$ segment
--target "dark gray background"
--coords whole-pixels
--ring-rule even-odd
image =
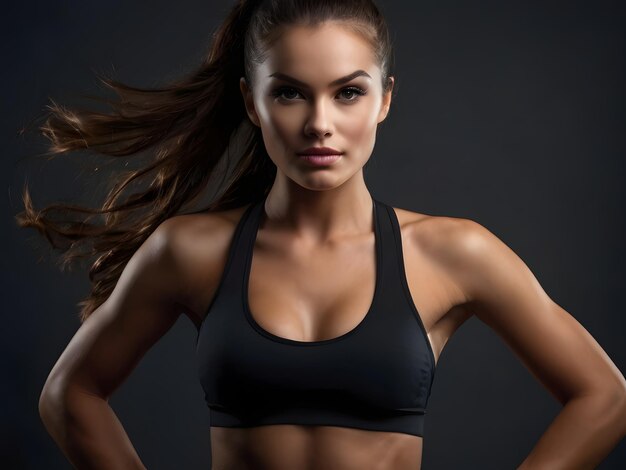
[[[397,94],[365,175],[372,193],[389,204],[421,212],[471,218],[488,227],[526,262],[550,296],[573,315],[598,341],[622,372],[626,369],[624,293],[625,188],[625,14],[620,2],[487,1],[378,2],[388,20],[396,48]],[[40,137],[18,137],[18,130],[41,112],[50,96],[62,105],[85,104],[75,96],[90,93],[104,95],[91,70],[114,72],[115,77],[134,85],[153,86],[186,72],[197,64],[231,2],[102,1],[33,1],[4,5],[1,47],[3,52],[1,133],[5,156],[1,175],[6,197],[2,198],[5,302],[2,325],[3,404],[1,414],[4,468],[70,468],[44,429],[37,412],[37,399],[47,374],[78,327],[75,304],[89,292],[85,271],[61,275],[34,231],[17,229],[11,217],[21,209],[19,194],[24,180],[31,181],[37,208],[54,201],[93,202],[99,182],[80,171],[76,155],[42,163],[30,157],[44,148]],[[423,469],[511,469],[525,457],[560,407],[489,328],[473,317],[455,334],[442,354],[429,406],[424,445]],[[111,401],[148,469],[210,468],[209,418],[195,370],[195,327],[183,317],[150,352]],[[625,468],[626,444],[623,440],[599,468]]]

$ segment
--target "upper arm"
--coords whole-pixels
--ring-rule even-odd
[[[153,232],[133,255],[125,267],[115,287],[107,300],[94,311],[81,325],[55,364],[42,391],[42,397],[47,394],[54,396],[64,393],[71,386],[78,386],[82,390],[107,399],[130,373],[148,349],[171,328],[183,310],[178,302],[181,286],[181,278],[172,239],[175,235],[174,223],[169,219],[163,223]]]
[[[607,394],[624,394],[626,383],[621,373],[600,346],[581,324],[548,296],[526,264],[506,245],[487,229],[476,222],[466,219],[457,219],[447,233],[447,262],[468,300],[468,306],[479,319],[489,326],[500,336],[538,380],[562,403],[573,397],[595,392]]]

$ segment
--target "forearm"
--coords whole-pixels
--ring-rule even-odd
[[[518,468],[518,470],[527,470],[594,469],[604,459],[626,434],[626,419],[624,399],[613,399],[596,395],[589,395],[568,401],[541,437],[531,452]]]
[[[145,469],[121,423],[107,402],[100,397],[78,390],[74,390],[56,399],[50,398],[43,398],[40,405],[40,414],[47,430],[65,455],[75,468],[82,469],[104,470],[113,469]]]

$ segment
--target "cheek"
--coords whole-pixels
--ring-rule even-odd
[[[270,104],[262,103],[256,106],[257,114],[259,118],[264,142],[270,156],[276,156],[287,150],[290,144],[300,130],[299,124],[301,120],[286,108],[278,109]]]
[[[287,141],[294,138],[294,136],[299,136],[302,131],[302,125],[303,121],[302,112],[298,112],[296,107],[290,108],[279,108],[275,107],[272,112],[268,113],[268,127],[274,129],[280,139]]]
[[[337,124],[337,130],[340,135],[351,148],[356,151],[369,153],[372,150],[375,139],[377,126],[377,115],[373,108],[368,107],[368,109],[358,113],[352,113],[348,116],[342,122]]]

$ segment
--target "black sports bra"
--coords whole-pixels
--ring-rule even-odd
[[[423,436],[425,412],[435,373],[435,361],[431,345],[418,312],[412,300],[405,275],[399,223],[393,208],[372,198],[375,225],[376,281],[373,301],[366,316],[355,328],[340,336],[326,340],[306,342],[282,338],[263,329],[252,317],[248,303],[248,285],[253,249],[265,202],[264,198],[246,208],[234,232],[222,278],[198,333],[196,346],[200,380],[209,409],[210,425],[220,427],[245,427],[277,424],[326,425],[402,433]]]

